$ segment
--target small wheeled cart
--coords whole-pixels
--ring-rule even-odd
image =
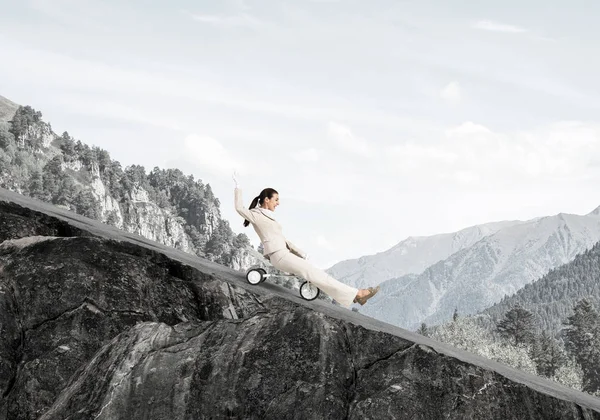
[[[252,268],[247,271],[246,275],[246,279],[250,284],[255,285],[265,281],[268,278],[273,276],[284,277],[295,277],[292,275],[287,275],[269,274],[264,268],[261,267],[257,268]],[[305,280],[301,285],[299,291],[302,298],[308,301],[312,301],[318,297],[320,293],[320,289],[309,282]]]

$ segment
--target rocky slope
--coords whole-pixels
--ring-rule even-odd
[[[278,419],[284,418],[413,419],[600,419],[600,400],[364,316],[321,301],[306,302],[285,289],[270,283],[252,287],[234,270],[57,207],[2,189],[0,199],[0,419],[213,419],[217,418]]]
[[[0,124],[11,120],[18,109],[18,105],[6,98],[0,95]]]
[[[503,228],[524,222],[516,221],[500,221],[469,227],[456,232],[420,237],[409,237],[388,250],[372,255],[363,256],[359,258],[342,261],[325,270],[335,278],[345,283],[361,288],[379,284],[387,280],[413,274],[419,274],[432,265],[451,256],[455,253],[471,246],[483,238]]]
[[[382,284],[382,291],[372,300],[372,304],[364,310],[366,314],[396,325],[415,330],[423,322],[435,324],[450,320],[455,309],[465,315],[484,309],[541,277],[550,270],[570,261],[600,240],[600,213],[598,209],[586,215],[562,214],[539,218],[526,222],[505,227],[428,268],[421,275],[389,280]]]

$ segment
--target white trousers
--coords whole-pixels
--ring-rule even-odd
[[[272,265],[279,270],[296,275],[310,282],[343,306],[348,307],[352,304],[355,297],[358,292],[358,289],[345,284],[335,279],[324,271],[314,266],[304,259],[297,256],[286,249],[275,252],[269,255],[269,259]]]

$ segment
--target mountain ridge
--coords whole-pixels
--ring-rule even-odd
[[[473,246],[461,250],[428,268],[421,274],[408,280],[402,277],[381,283],[382,291],[372,299],[373,303],[364,313],[407,328],[416,329],[421,322],[433,324],[449,319],[455,309],[464,314],[470,314],[489,306],[503,297],[538,279],[549,270],[570,261],[600,240],[600,216],[593,212],[583,215],[562,213],[532,219],[525,222],[508,226],[476,242]]]
[[[339,262],[326,270],[330,275],[343,282],[359,288],[379,284],[387,280],[409,274],[420,274],[428,267],[473,244],[482,238],[491,234],[503,227],[525,222],[516,220],[514,221],[499,221],[470,226],[454,232],[441,233],[427,236],[410,236],[385,251]]]

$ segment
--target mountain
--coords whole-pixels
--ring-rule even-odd
[[[4,98],[0,98],[0,114],[13,117],[8,123],[0,126],[0,187],[61,206],[72,211],[187,252],[207,258],[242,271],[252,265],[266,265],[265,259],[251,246],[246,234],[234,235],[228,222],[221,217],[218,200],[214,195],[209,184],[175,169],[160,169],[156,167],[148,173],[141,165],[132,165],[123,169],[118,161],[111,159],[108,152],[96,147],[90,147],[65,132],[61,135],[54,133],[50,124],[42,120],[42,114],[29,106],[19,107]]]
[[[210,419],[240,418],[249,419],[363,419],[367,418],[428,419],[581,419],[600,420],[600,399],[324,302],[303,300],[291,291],[270,283],[250,287],[241,272],[38,200],[0,188],[0,419],[32,420],[85,419],[107,420]]]
[[[586,215],[558,214],[507,226],[483,238],[468,248],[462,249],[448,258],[433,265],[416,277],[392,279],[382,283],[382,291],[371,300],[371,304],[362,311],[366,314],[396,325],[415,330],[421,323],[434,324],[449,320],[455,309],[466,316],[488,307],[544,275],[550,270],[570,261],[600,240],[600,212],[594,211]]]
[[[7,122],[11,120],[19,107],[18,105],[6,98],[0,95],[0,125]]]
[[[326,270],[329,274],[343,282],[359,288],[363,288],[379,284],[386,280],[412,274],[420,274],[427,268],[457,252],[471,246],[483,238],[498,231],[499,229],[521,223],[520,221],[501,221],[469,227],[456,232],[423,237],[409,237],[386,251],[379,253],[339,262]]]
[[[499,302],[473,316],[482,325],[488,327],[494,327],[509,309],[519,305],[533,313],[537,328],[552,334],[557,334],[563,326],[561,322],[572,314],[574,305],[582,298],[586,298],[597,307],[600,307],[600,241],[590,249],[577,256],[570,262],[552,270],[539,279],[525,286],[510,296],[506,296]]]

